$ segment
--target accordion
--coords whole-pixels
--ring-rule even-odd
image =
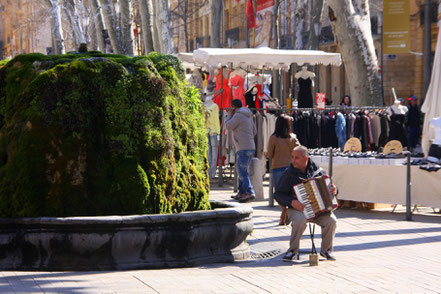
[[[325,176],[315,177],[310,179],[302,183],[293,186],[295,194],[296,194],[298,199],[305,207],[303,212],[307,220],[311,220],[323,213],[326,212],[335,210],[338,206],[337,198],[330,193],[329,189],[331,182],[329,176],[323,175]]]

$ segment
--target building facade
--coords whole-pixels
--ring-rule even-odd
[[[410,52],[383,56],[382,49],[382,18],[383,0],[370,0],[371,29],[379,63],[382,70],[385,106],[393,103],[392,87],[398,96],[406,99],[411,95],[423,96],[424,88],[424,67],[422,54],[424,47],[424,24],[423,20],[424,0],[410,0]],[[221,21],[221,43],[224,48],[237,48],[254,47],[254,29],[248,30],[246,20],[246,0],[224,0],[223,13]],[[314,91],[326,93],[328,99],[337,105],[343,96],[349,93],[348,79],[343,64],[341,67],[325,66],[317,66],[314,70],[317,74],[317,79]],[[210,46],[210,32],[211,18],[210,9],[211,1],[206,1],[204,7],[200,11],[191,15],[188,21],[189,30],[188,39],[190,52],[198,48]],[[293,49],[296,36],[294,27],[293,16],[295,12],[294,1],[284,1],[279,7],[278,18],[279,49]],[[320,37],[320,50],[328,52],[339,52],[338,47],[335,43],[331,28],[324,15],[322,19],[322,25]],[[186,52],[182,21],[174,17],[173,26],[176,51],[181,52]],[[436,46],[437,31],[436,20],[438,1],[432,0],[432,54]],[[305,30],[301,37],[306,40],[310,31]],[[308,1],[307,10],[312,10],[312,1]],[[171,4],[175,5],[185,0],[173,0]],[[288,91],[281,95],[286,97],[290,95]],[[307,22],[304,27],[308,28],[309,24]]]
[[[393,102],[392,87],[399,97],[406,98],[412,95],[422,97],[424,90],[424,58],[422,54],[424,50],[424,24],[423,20],[424,0],[410,0],[410,30],[411,40],[409,53],[386,55],[382,54],[382,0],[370,0],[371,26],[374,42],[383,77],[384,101],[387,106]],[[1,0],[0,5],[0,59],[10,58],[23,53],[39,52],[46,54],[51,53],[52,41],[50,17],[47,8],[38,1],[32,0]],[[176,10],[179,5],[187,4],[189,9],[184,21],[182,17],[172,14],[172,22],[175,51],[180,52],[192,51],[198,48],[210,46],[211,18],[211,2],[216,0],[170,0],[170,6],[172,11]],[[254,29],[248,29],[246,14],[246,0],[223,0],[223,11],[220,23],[220,42],[223,48],[235,48],[254,47]],[[318,66],[313,69],[317,74],[314,92],[326,92],[327,98],[335,104],[339,103],[342,96],[349,93],[348,80],[343,65],[340,67]],[[295,12],[294,1],[283,1],[279,8],[278,15],[278,46],[282,49],[293,49],[296,37],[293,17]],[[334,41],[331,28],[326,22],[326,12],[323,17],[320,38],[320,49],[329,52],[338,52],[338,48]],[[432,0],[432,54],[435,50],[437,34],[436,18],[438,1]],[[74,50],[71,31],[67,21],[63,20],[63,29],[66,51]],[[300,37],[307,39],[309,25],[306,21],[304,31]],[[295,82],[282,72],[286,84]],[[280,95],[286,98],[291,95],[285,86],[285,92]],[[140,39],[141,34],[137,34],[138,50],[142,43]],[[309,12],[313,6],[309,0],[306,8]],[[135,24],[137,12],[135,8]],[[141,55],[142,50],[136,52]],[[295,66],[292,71],[298,70]]]

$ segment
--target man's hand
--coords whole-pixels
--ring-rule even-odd
[[[229,108],[227,112],[228,116],[233,116],[233,115],[235,112],[233,108],[230,108],[230,110]]]
[[[336,196],[337,194],[337,187],[333,184],[331,184],[330,188],[329,192],[330,191],[333,196]]]
[[[299,211],[303,211],[305,206],[299,201],[297,200],[292,200],[291,205],[293,208]]]

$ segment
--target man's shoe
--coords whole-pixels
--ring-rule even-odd
[[[331,260],[335,261],[336,259],[333,255],[331,251],[328,251],[324,253],[322,252],[320,252],[320,254],[321,256],[326,258],[327,260]]]
[[[237,200],[241,198],[242,196],[242,194],[238,193],[236,195],[232,195],[231,198]]]
[[[299,259],[299,254],[297,253],[291,252],[293,251],[289,251],[283,256],[282,260],[285,262],[290,262],[294,260],[295,259]]]
[[[242,197],[237,200],[241,203],[242,203],[254,200],[255,199],[255,195],[253,194],[244,193]]]

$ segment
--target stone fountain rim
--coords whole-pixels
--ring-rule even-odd
[[[191,222],[208,218],[222,218],[229,219],[232,217],[251,215],[253,211],[252,207],[246,206],[236,203],[221,201],[216,201],[210,200],[210,204],[225,206],[209,210],[191,211],[173,214],[146,214],[124,215],[92,216],[80,216],[58,217],[33,217],[11,218],[0,218],[0,225],[10,224],[10,223],[26,225],[69,225],[74,224],[78,225],[82,224],[87,225],[97,224],[116,225],[129,225],[150,223],[177,222]]]

